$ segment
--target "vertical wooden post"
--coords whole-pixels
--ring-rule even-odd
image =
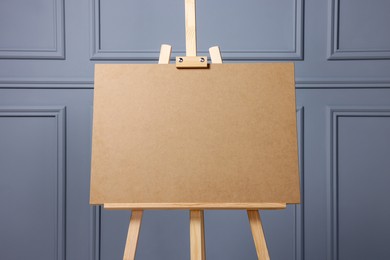
[[[129,226],[127,237],[124,254],[123,260],[134,260],[135,258],[138,240],[140,228],[142,220],[143,210],[133,210],[132,213]]]
[[[252,234],[258,257],[259,260],[270,260],[265,238],[261,221],[260,215],[258,210],[248,210],[247,212],[252,232]]]
[[[197,56],[196,32],[196,3],[195,5],[196,0],[185,0],[185,18],[186,40],[186,56]]]
[[[190,210],[190,255],[191,255],[190,259],[193,260],[204,260],[206,259],[205,252],[205,247],[204,224],[204,211],[202,210]]]

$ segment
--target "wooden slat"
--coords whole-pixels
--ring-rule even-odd
[[[244,209],[242,210],[251,209],[282,209],[286,208],[286,203],[107,203],[103,205],[105,209],[117,210],[134,209],[162,210],[173,209],[182,209],[216,209],[214,210],[223,209]]]
[[[124,254],[123,260],[134,260],[135,258],[138,240],[142,219],[143,211],[141,210],[133,210],[132,213],[129,226],[127,237]]]
[[[206,68],[208,67],[207,56],[196,56],[192,57],[186,56],[180,56],[176,57],[176,67],[179,68]]]
[[[209,47],[209,51],[212,63],[215,64],[223,64],[219,46],[214,46],[210,48]]]
[[[186,56],[197,56],[196,35],[196,10],[195,0],[185,0],[185,17],[186,39]]]
[[[193,260],[204,260],[206,259],[205,254],[205,247],[204,224],[204,211],[202,210],[191,210],[190,213],[190,259]]]
[[[268,260],[270,259],[267,246],[261,221],[260,215],[258,211],[259,210],[248,210],[247,212],[251,228],[254,241],[257,253],[258,259],[261,260]]]
[[[158,64],[169,64],[171,55],[172,48],[171,45],[163,44],[161,46],[159,60]]]

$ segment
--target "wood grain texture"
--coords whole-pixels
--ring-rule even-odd
[[[204,222],[204,211],[202,210],[191,210],[190,213],[190,259],[193,260],[205,260],[206,258],[205,249],[205,245]]]
[[[196,0],[185,0],[185,17],[186,39],[186,56],[197,56],[197,52],[196,31]]]
[[[270,259],[266,242],[262,225],[261,219],[258,210],[248,210],[247,212],[253,237],[256,250],[258,257],[259,260],[270,260]]]
[[[133,210],[132,213],[129,226],[125,247],[123,260],[133,260],[135,259],[137,246],[139,235],[141,225],[142,221],[143,211],[141,210]]]
[[[234,209],[286,209],[286,203],[105,203],[103,208],[110,210],[115,210],[138,209],[158,210],[175,209],[181,210],[188,209],[213,209],[217,210]]]

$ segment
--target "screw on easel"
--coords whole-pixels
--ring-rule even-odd
[[[205,60],[202,56],[200,59],[200,62],[204,62]]]
[[[183,58],[179,58],[179,62],[182,63],[183,62]]]

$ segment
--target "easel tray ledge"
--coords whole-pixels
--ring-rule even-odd
[[[184,209],[193,210],[197,209],[202,210],[225,210],[229,209],[244,210],[272,209],[286,209],[286,203],[105,203],[103,208],[110,210],[124,210],[128,209],[147,210],[182,210]]]

